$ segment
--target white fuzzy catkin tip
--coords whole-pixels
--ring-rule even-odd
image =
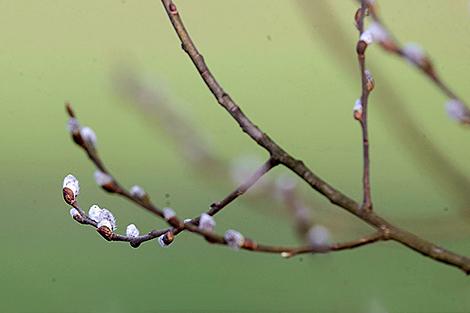
[[[108,210],[104,208],[102,208],[100,213],[98,217],[98,222],[100,222],[104,220],[107,220],[110,224],[111,225],[110,229],[114,231],[116,228],[116,220],[113,214]]]
[[[204,213],[202,214],[201,214],[199,222],[199,229],[207,231],[213,231],[215,227],[216,223],[213,217],[207,214],[208,213]]]
[[[459,122],[462,122],[470,118],[469,113],[469,112],[465,106],[459,101],[455,99],[450,99],[445,103],[447,113],[449,117]]]
[[[99,186],[103,186],[113,182],[113,178],[109,175],[100,171],[101,170],[96,170],[94,173],[94,177],[96,182]]]
[[[141,199],[145,197],[146,195],[146,193],[143,188],[137,185],[135,185],[130,189],[130,193],[133,197]]]
[[[176,216],[176,214],[174,210],[170,208],[169,209],[168,207],[163,209],[163,215],[166,220],[168,220]]]
[[[353,113],[359,112],[357,113],[362,113],[362,104],[361,99],[357,99],[355,102],[355,104],[353,108]]]
[[[81,216],[78,210],[74,208],[71,208],[70,210],[70,214],[72,218],[79,217]]]
[[[383,43],[389,40],[389,35],[385,29],[380,24],[376,22],[372,22],[366,30],[361,34],[360,39],[368,44],[375,42]]]
[[[75,118],[69,118],[67,125],[67,129],[72,133],[76,133],[80,132],[80,125],[77,119]]]
[[[79,182],[76,177],[70,174],[66,176],[63,181],[63,188],[68,188],[73,191],[74,197],[76,197],[78,196],[80,191]]]
[[[97,137],[94,131],[89,127],[84,127],[80,129],[80,134],[83,140],[93,146],[96,146],[97,141]]]
[[[241,249],[239,248],[242,247],[244,243],[244,236],[240,233],[234,230],[227,230],[224,235],[224,238],[228,246],[235,250]]]
[[[160,246],[160,247],[165,248],[169,247],[168,246],[164,241],[165,234],[162,235],[157,238],[157,241]]]
[[[309,243],[312,247],[315,247],[320,248],[325,246],[329,243],[330,239],[330,233],[328,229],[324,226],[320,225],[316,225],[312,227],[311,227],[307,234],[307,238]]]
[[[88,212],[88,216],[93,220],[96,222],[99,222],[99,218],[102,210],[98,205],[92,205],[89,210]]]
[[[129,224],[126,228],[126,236],[134,238],[139,236],[140,234],[140,233],[137,227],[133,224]]]
[[[113,230],[113,226],[109,220],[104,219],[100,221],[97,226],[98,228],[103,227],[103,226],[109,228],[107,229]]]
[[[403,46],[402,50],[405,57],[409,62],[419,65],[423,63],[423,62],[426,58],[426,53],[425,55],[424,51],[421,46],[415,43],[407,43]]]

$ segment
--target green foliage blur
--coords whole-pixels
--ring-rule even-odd
[[[80,204],[86,208],[95,203],[112,210],[118,218],[118,230],[123,232],[127,223],[135,223],[143,231],[161,227],[165,224],[125,200],[102,192],[93,182],[93,166],[68,137],[63,103],[70,100],[82,123],[97,131],[99,152],[113,173],[126,187],[138,183],[148,191],[159,206],[172,206],[181,217],[195,216],[233,189],[231,184],[205,178],[181,157],[173,142],[117,91],[112,78],[121,67],[130,68],[170,90],[172,101],[210,141],[220,157],[228,161],[243,155],[267,156],[245,135],[213,99],[182,49],[158,0],[0,1],[0,100],[1,116],[0,193],[2,218],[0,272],[0,312],[470,312],[470,279],[458,270],[432,261],[395,243],[382,243],[356,250],[329,255],[297,257],[286,261],[277,255],[253,254],[210,245],[200,238],[183,233],[171,248],[162,249],[152,241],[135,250],[126,244],[105,242],[93,229],[74,223],[62,198],[61,187],[63,176],[72,172],[81,182]],[[356,199],[360,199],[361,160],[360,129],[352,117],[352,107],[361,90],[354,47],[357,36],[352,20],[357,4],[352,1],[255,1],[181,0],[176,2],[189,30],[216,77],[253,121],[295,156],[305,161],[317,174]],[[367,51],[367,63],[387,81],[376,79],[376,90],[371,97],[370,120],[373,196],[376,210],[397,224],[460,253],[470,255],[469,185],[454,176],[470,177],[469,153],[470,132],[448,119],[442,106],[447,99],[427,80],[407,64],[374,46]],[[417,41],[430,53],[439,72],[460,96],[470,102],[469,76],[470,70],[470,13],[467,1],[394,1],[379,1],[384,20],[402,42]],[[291,219],[274,200],[251,202],[237,201],[217,217],[217,232],[232,228],[265,243],[297,244]],[[369,232],[369,228],[300,183],[304,197],[316,205],[311,212],[332,230],[334,240],[350,239]],[[457,173],[451,173],[432,162],[433,145]],[[420,136],[410,138],[403,121],[410,118]],[[391,102],[384,92],[389,89],[401,102]],[[283,170],[277,169],[269,175],[279,175]],[[429,148],[413,149],[423,143]]]

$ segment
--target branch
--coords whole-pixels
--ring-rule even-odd
[[[359,40],[356,47],[361,77],[361,98],[356,109],[357,114],[355,115],[356,119],[360,122],[362,131],[363,159],[363,202],[362,207],[366,210],[371,210],[372,206],[370,182],[370,168],[369,145],[368,122],[368,100],[370,91],[372,91],[374,84],[373,80],[368,70],[366,70],[365,63],[365,52],[367,45],[364,41]],[[362,1],[361,8],[357,11],[356,16],[357,27],[359,31],[359,37],[362,37],[364,30],[364,20],[366,13],[367,7],[364,1]]]
[[[263,148],[268,151],[272,158],[293,171],[313,188],[330,200],[334,204],[341,207],[375,228],[384,233],[384,239],[390,239],[398,242],[434,260],[454,266],[462,270],[466,273],[470,273],[470,259],[453,253],[401,229],[391,224],[370,210],[361,210],[359,204],[333,187],[316,175],[301,161],[296,159],[286,152],[267,135],[252,123],[231,98],[223,89],[209,70],[202,56],[197,49],[184,26],[176,6],[171,0],[162,0],[163,5],[174,28],[181,42],[183,48],[190,58],[204,81],[218,102],[236,121],[244,132]]]

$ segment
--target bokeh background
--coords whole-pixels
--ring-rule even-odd
[[[163,249],[151,242],[136,250],[123,243],[106,243],[96,232],[73,221],[61,196],[62,178],[73,172],[81,181],[80,203],[85,207],[95,203],[110,209],[117,215],[120,232],[132,221],[143,231],[165,225],[123,199],[102,192],[93,182],[93,166],[68,137],[63,102],[71,100],[82,123],[91,126],[98,134],[99,151],[113,173],[125,185],[142,184],[158,205],[173,207],[180,216],[195,216],[233,189],[233,181],[218,180],[209,169],[196,169],[182,155],[168,134],[121,93],[122,85],[115,85],[116,74],[129,69],[158,90],[164,88],[170,102],[209,142],[219,158],[229,163],[247,156],[266,157],[215,102],[180,47],[159,0],[54,1],[0,0],[0,101],[1,115],[0,194],[2,218],[0,272],[0,312],[470,312],[470,279],[455,269],[432,261],[394,243],[382,243],[352,251],[284,260],[278,255],[252,254],[209,245],[198,237],[182,234],[171,248]],[[251,1],[177,1],[187,26],[215,75],[250,118],[295,156],[302,159],[319,175],[356,199],[360,199],[361,158],[360,129],[350,115],[360,89],[354,49],[357,33],[353,25],[355,1]],[[368,50],[368,63],[376,79],[376,89],[371,97],[370,119],[373,193],[376,210],[396,223],[462,254],[470,255],[470,198],[469,131],[449,120],[444,111],[445,97],[427,80],[406,63],[374,47]],[[381,15],[400,40],[420,42],[436,62],[437,69],[462,98],[469,100],[470,46],[470,15],[468,1],[380,1]],[[233,227],[261,242],[289,244],[298,243],[290,218],[279,201],[268,198],[233,203],[216,218],[219,233]],[[356,237],[369,231],[367,226],[330,204],[299,181],[299,190],[312,209],[312,215],[330,229],[334,241]],[[267,177],[268,181],[283,173],[277,168]]]

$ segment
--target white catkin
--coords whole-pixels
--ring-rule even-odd
[[[330,239],[330,233],[328,229],[324,226],[320,225],[316,225],[312,227],[311,227],[307,234],[307,238],[311,246],[320,248],[323,247],[329,243]]]
[[[133,197],[141,199],[145,197],[146,193],[143,188],[137,185],[131,186],[130,193]]]
[[[80,191],[79,182],[77,178],[71,174],[70,174],[66,176],[63,181],[63,188],[67,188],[73,191],[74,197],[76,197],[78,196]]]
[[[99,170],[96,170],[94,173],[94,177],[96,182],[99,186],[103,186],[113,182],[113,178],[109,175]]]
[[[82,139],[93,146],[96,146],[97,141],[97,137],[94,131],[89,127],[84,127],[80,129],[80,134],[82,138]]]
[[[165,219],[168,220],[176,216],[176,214],[174,210],[170,208],[169,209],[168,207],[163,209],[163,214]]]
[[[202,214],[201,214],[199,222],[199,229],[207,231],[213,231],[215,227],[216,223],[213,217],[207,214],[208,213],[204,213]]]
[[[88,212],[88,216],[93,220],[96,222],[99,222],[99,220],[101,213],[102,209],[97,205],[92,205],[89,210]]]
[[[224,238],[227,243],[228,246],[235,250],[236,250],[240,249],[243,245],[245,240],[243,235],[239,232],[234,230],[227,230],[225,234],[224,233]]]
[[[126,228],[126,236],[134,238],[139,236],[140,234],[140,233],[137,227],[133,224],[129,224]]]

